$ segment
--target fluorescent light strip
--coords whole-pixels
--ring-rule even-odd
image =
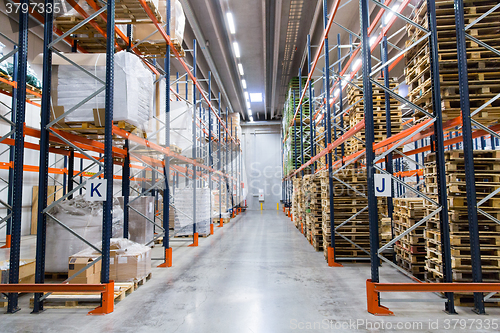
[[[241,81],[243,89],[247,89],[247,86],[246,81],[247,80],[243,79]]]
[[[235,34],[235,26],[233,18],[232,13],[228,12],[229,13],[226,13],[229,29],[229,30],[231,34]]]
[[[243,67],[241,63],[239,63],[238,66],[239,71],[240,75],[242,75],[243,77],[244,73]]]
[[[234,53],[236,58],[240,58],[241,54],[240,56],[240,51],[239,46],[237,42],[233,42]]]

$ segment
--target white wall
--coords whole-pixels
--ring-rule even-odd
[[[265,126],[259,125],[242,127],[242,144],[244,163],[246,170],[247,181],[245,185],[248,189],[247,201],[248,209],[253,210],[260,210],[260,204],[258,200],[259,189],[264,189],[265,200],[263,206],[264,210],[276,210],[276,204],[281,200],[281,156],[280,133],[280,127],[277,123],[276,125]]]

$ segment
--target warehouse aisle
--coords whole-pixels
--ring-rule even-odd
[[[394,324],[408,322],[428,328],[430,321],[440,320],[441,328],[448,316],[442,313],[442,303],[408,303],[396,310],[396,317],[373,317],[366,312],[365,280],[369,275],[369,266],[365,264],[346,264],[344,268],[328,268],[322,254],[315,251],[282,212],[270,211],[244,213],[222,228],[217,228],[214,236],[201,239],[199,248],[187,248],[186,244],[174,243],[174,267],[167,269],[153,269],[153,278],[143,286],[116,305],[114,313],[100,317],[88,317],[85,309],[52,309],[38,315],[31,315],[27,306],[27,297],[22,297],[22,312],[12,315],[0,314],[0,332],[69,331],[104,332],[260,332],[287,332],[301,328],[315,331],[368,332],[373,325]],[[406,282],[404,276],[385,266],[381,274],[381,281]],[[459,308],[461,319],[478,318],[465,308]],[[499,308],[487,311],[495,316],[500,314]],[[420,298],[433,297],[428,295],[413,295]],[[409,298],[409,294],[397,296]],[[405,332],[415,331],[405,328]]]

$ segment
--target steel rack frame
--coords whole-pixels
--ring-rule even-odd
[[[81,193],[86,183],[83,177],[90,179],[104,176],[107,183],[107,198],[113,198],[113,179],[123,179],[122,193],[128,198],[130,181],[145,181],[138,175],[146,171],[159,175],[152,177],[156,182],[153,186],[143,190],[139,197],[156,191],[160,183],[165,182],[163,225],[164,233],[163,244],[165,251],[164,263],[159,267],[170,267],[172,263],[172,250],[169,246],[168,219],[170,203],[168,176],[173,173],[174,182],[181,172],[189,177],[189,169],[169,165],[170,158],[175,158],[193,166],[191,176],[195,179],[198,173],[203,180],[207,177],[201,171],[207,172],[210,184],[213,173],[221,183],[223,178],[230,180],[235,179],[234,174],[229,176],[222,172],[219,161],[219,170],[213,169],[211,146],[206,166],[172,151],[168,145],[170,130],[170,91],[179,99],[170,83],[170,56],[165,57],[166,103],[166,120],[165,127],[167,148],[159,146],[113,125],[113,73],[114,51],[116,43],[115,32],[131,48],[131,26],[126,37],[115,25],[115,0],[109,0],[105,6],[97,8],[92,0],[87,1],[96,12],[90,16],[73,0],[71,4],[85,18],[77,25],[65,33],[53,27],[53,13],[47,13],[42,17],[34,11],[20,14],[20,29],[18,49],[19,59],[17,63],[18,80],[14,81],[16,109],[15,139],[5,137],[2,142],[12,146],[15,152],[13,165],[2,166],[13,168],[13,189],[11,257],[9,284],[0,286],[0,292],[8,293],[8,313],[18,312],[17,300],[18,292],[31,292],[35,294],[33,313],[37,313],[43,310],[44,301],[50,292],[96,292],[101,294],[101,306],[89,313],[94,314],[105,314],[113,311],[113,281],[109,281],[109,241],[111,237],[112,199],[104,202],[102,249],[98,249],[49,213],[50,209],[58,202],[71,197],[76,191]],[[55,120],[50,120],[50,87],[52,59],[53,52],[65,58],[53,45],[63,40],[80,52],[87,52],[68,36],[79,27],[88,24],[100,31],[94,20],[99,15],[106,23],[106,31],[101,31],[106,41],[106,79],[102,80],[87,72],[86,73],[106,85]],[[98,261],[102,261],[101,284],[93,285],[44,284],[46,226],[47,215],[88,245],[101,252],[101,256],[80,271],[75,276],[87,269]],[[23,171],[39,171],[39,190],[35,285],[18,285],[19,263],[22,182]],[[44,50],[41,130],[31,129],[24,125],[24,114],[26,99],[27,37],[27,23],[29,14],[44,24]],[[106,92],[106,109],[104,143],[56,129],[53,125],[100,92]],[[69,189],[60,199],[47,206],[47,188],[49,173],[69,175],[62,179]],[[209,107],[208,140],[212,141],[211,113],[215,114],[218,124],[218,135],[221,136],[221,126],[225,133],[225,141],[239,148],[239,142],[229,133],[227,122],[223,122],[220,113],[221,100],[219,96],[219,115],[208,100]],[[208,95],[196,80],[196,61],[191,67],[182,60],[175,47],[172,51],[205,101],[210,98],[210,82]],[[168,55],[173,44],[168,34],[170,28],[167,22],[165,31],[144,0],[139,0],[146,14],[156,26],[166,42]],[[23,148],[40,150],[40,167],[23,165]],[[129,147],[131,142],[147,147],[165,156],[163,160],[133,153],[134,149]],[[49,163],[49,153],[63,154],[65,165],[64,169],[50,168]],[[193,112],[193,125],[200,128],[199,133],[206,133],[203,122]],[[40,145],[24,142],[24,135],[40,137]],[[124,138],[124,148],[113,147],[113,136]],[[143,61],[153,72],[160,75],[155,63]],[[122,165],[122,176],[114,175],[114,165]],[[74,157],[81,160],[80,171],[74,170]],[[96,173],[87,172],[93,165],[101,170]],[[50,141],[68,149],[50,147]],[[91,161],[91,166],[83,167],[83,159]],[[131,175],[130,168],[139,168],[139,172]],[[168,4],[167,17],[170,23],[170,8]],[[237,190],[239,194],[243,185],[238,183]],[[90,152],[99,152],[99,157],[93,156]],[[46,3],[53,4],[53,0],[46,0]],[[219,155],[222,144],[219,139]],[[70,61],[81,70],[86,71]],[[23,0],[17,3],[28,3]],[[117,158],[125,162],[117,162]],[[58,37],[53,39],[53,33]],[[75,181],[80,176],[80,182]],[[127,222],[124,227],[126,233]]]
[[[345,62],[344,68],[337,73],[329,71],[333,66],[328,65],[322,72],[325,88],[316,99],[320,102],[312,119],[317,123],[323,120],[330,123],[324,127],[329,131],[334,128],[334,142],[327,143],[322,153],[314,153],[310,161],[297,167],[283,177],[283,195],[286,203],[291,196],[290,179],[344,143],[362,129],[366,130],[366,148],[346,156],[342,152],[340,160],[333,163],[332,168],[338,170],[352,163],[359,163],[364,158],[368,174],[368,182],[371,270],[371,278],[367,282],[368,312],[378,315],[394,314],[387,308],[380,305],[379,292],[445,292],[445,311],[455,314],[453,292],[475,292],[475,312],[484,313],[481,293],[489,292],[487,299],[500,290],[500,284],[481,284],[480,271],[479,242],[476,232],[471,232],[471,252],[475,250],[474,283],[452,283],[450,259],[450,243],[444,162],[444,151],[460,144],[464,139],[464,147],[472,157],[473,141],[481,137],[481,147],[485,146],[485,136],[498,137],[499,125],[486,126],[468,116],[467,110],[462,116],[443,122],[441,115],[437,43],[435,3],[427,0],[429,29],[424,28],[401,13],[408,7],[415,9],[407,0],[400,1],[398,9],[394,10],[388,7],[392,1],[388,0],[383,3],[372,0],[380,9],[374,20],[369,21],[368,0],[360,0],[361,34],[357,35],[333,21],[341,1],[334,2],[330,16],[326,12],[326,3],[324,9],[325,28],[319,51],[312,62],[309,51],[308,79],[290,126],[295,122],[295,117],[300,116],[300,107],[308,86],[313,84],[313,73],[320,57],[328,59],[329,52],[327,36],[333,22],[349,33],[351,49],[346,63],[338,51],[338,63]],[[442,253],[444,264],[444,283],[424,283],[414,278],[418,283],[378,283],[379,260],[393,266],[393,262],[382,256],[382,252],[433,216],[439,216],[440,222]],[[411,192],[431,203],[435,207],[430,214],[422,219],[411,229],[396,237],[383,246],[379,246],[377,203],[374,192],[374,173],[389,174],[398,189],[399,197]],[[388,74],[404,57],[405,53],[427,38],[431,46],[431,66],[433,113],[427,112],[389,88],[387,80]],[[372,85],[385,91],[386,118],[389,118],[390,98],[394,98],[397,102],[407,104],[410,109],[419,111],[425,114],[424,120],[419,122],[405,122],[409,127],[396,134],[387,131],[387,138],[379,142],[374,142],[373,131]],[[345,102],[338,95],[331,97],[337,87],[341,92],[345,87],[342,83],[345,79],[350,85],[360,69],[362,71],[365,120],[351,127],[336,126],[336,122],[331,123],[339,115],[326,112],[328,105],[342,109]],[[455,0],[458,53],[462,52],[460,67],[461,79],[462,110],[468,108],[466,96],[467,66],[464,40],[468,38],[496,54],[500,54],[490,46],[463,32],[500,7],[499,4],[467,26],[463,22],[463,1]],[[432,151],[437,155],[438,173],[438,199],[434,200],[421,192],[419,179],[423,174],[422,169],[424,153]],[[388,41],[402,29],[389,38],[387,34],[397,18],[423,31],[424,36],[403,49],[396,47]],[[399,165],[402,158],[418,165],[416,170],[391,170],[391,159]],[[476,205],[475,198],[468,194],[468,206],[470,211],[495,195],[497,190]],[[475,214],[469,214],[470,230],[477,229],[477,212],[484,214],[478,206]],[[468,190],[474,181],[472,158],[468,168]],[[403,178],[417,176],[417,183],[414,188],[404,183]],[[374,35],[378,22],[389,12],[392,18],[386,18],[380,32]],[[283,163],[286,164],[285,143],[287,133],[283,132],[282,149]],[[381,48],[381,59],[374,58],[371,53],[379,44]],[[348,77],[344,77],[360,53],[362,57]],[[399,148],[414,142],[414,149],[403,152]],[[395,50],[396,55],[388,60],[388,44]],[[384,78],[383,85],[372,78],[380,74]],[[334,251],[330,251],[329,263],[335,263]],[[361,40],[358,45],[352,43],[353,37]],[[340,130],[341,137],[335,138],[335,130]],[[335,78],[330,88],[330,73]],[[370,41],[370,36],[375,36],[375,42]],[[476,115],[484,106],[471,114]],[[372,58],[378,62],[371,66]],[[484,104],[492,103],[498,96]],[[319,55],[324,46],[324,55]],[[336,218],[331,213],[332,221]],[[465,128],[469,121],[469,129]],[[330,184],[332,174],[330,169]],[[494,139],[491,146],[495,145]]]

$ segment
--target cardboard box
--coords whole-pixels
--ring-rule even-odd
[[[19,283],[25,284],[28,283],[34,283],[35,271],[35,259],[20,259],[19,276]],[[4,284],[9,283],[9,275],[10,269],[9,259],[4,261],[0,261],[0,283]]]
[[[99,261],[89,268],[81,273],[70,281],[71,284],[93,284],[100,283],[101,265],[101,261]],[[70,257],[69,259],[68,272],[68,276],[71,277],[94,260],[96,259],[91,257],[84,258],[76,257],[78,258]]]

